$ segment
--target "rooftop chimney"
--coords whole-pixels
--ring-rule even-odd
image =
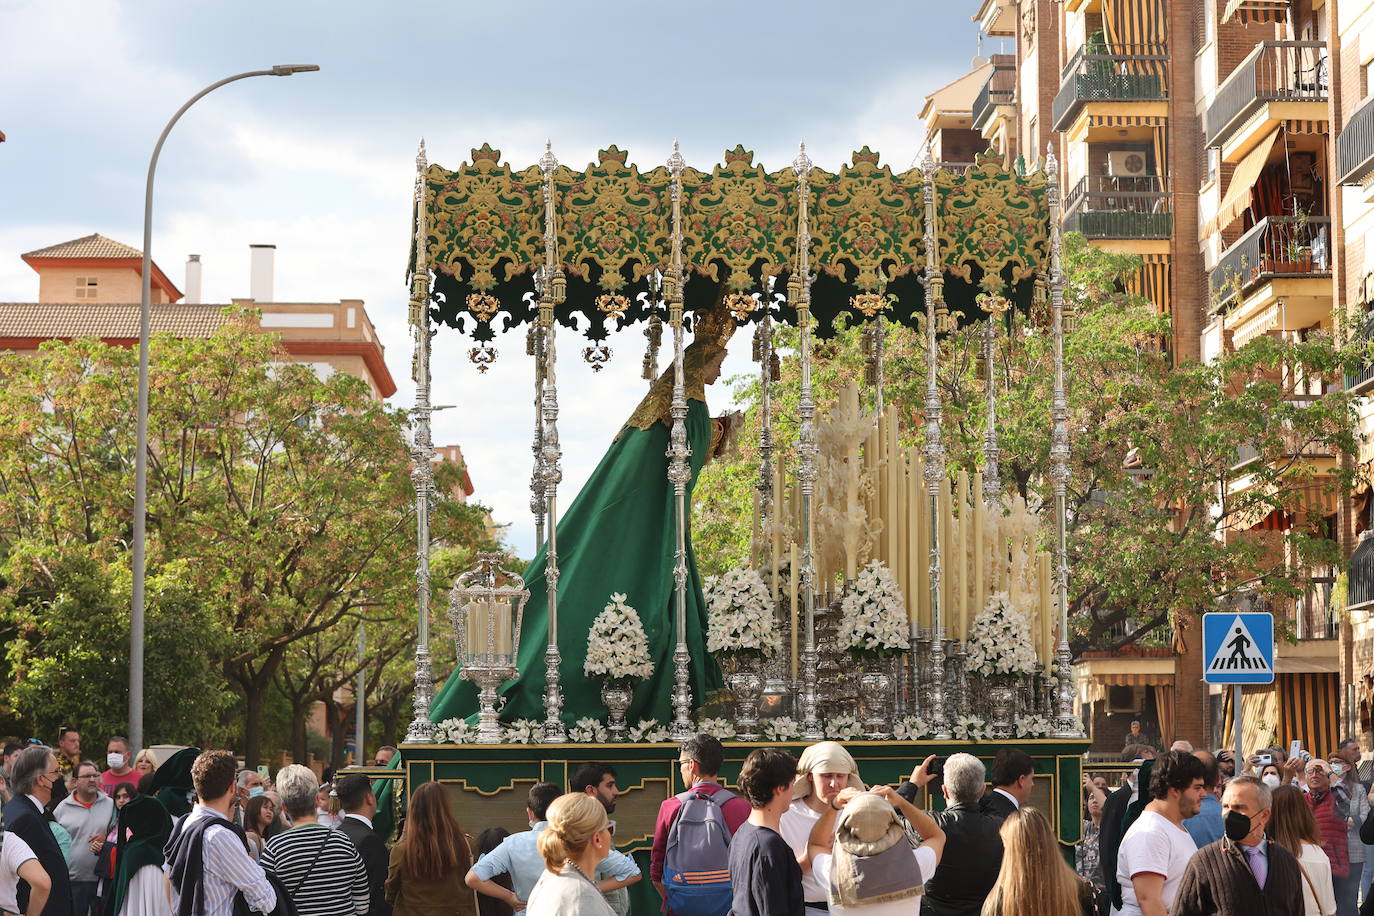
[[[262,303],[273,302],[274,266],[275,244],[251,244],[250,248],[251,256],[250,297],[257,302]]]
[[[202,266],[199,254],[189,254],[185,269],[185,296],[184,301],[188,304],[202,304]]]

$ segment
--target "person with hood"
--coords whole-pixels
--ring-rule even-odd
[[[887,786],[877,786],[873,791],[839,796],[834,804],[840,809],[833,832],[818,821],[810,839],[812,874],[826,886],[828,911],[836,916],[851,914],[867,916],[907,916],[918,911],[925,884],[936,871],[944,849],[946,836],[934,819]],[[912,847],[898,811],[923,839],[919,846]]]
[[[120,809],[118,816],[115,875],[105,909],[106,916],[172,916],[171,888],[162,867],[165,861],[163,850],[171,834],[172,822],[165,808],[156,799],[144,796],[131,800]]]
[[[843,789],[853,789],[862,793],[866,788],[859,776],[857,762],[838,742],[826,741],[806,747],[798,762],[790,806],[780,817],[780,834],[796,856],[803,875],[803,895],[811,916],[826,912],[829,893],[827,885],[812,874],[809,840],[818,823],[824,825],[823,830],[832,830],[838,809],[833,806]]]

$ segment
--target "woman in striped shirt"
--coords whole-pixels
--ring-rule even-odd
[[[318,781],[312,771],[304,766],[293,764],[278,771],[276,785],[282,805],[292,822],[291,829],[268,840],[261,858],[262,867],[277,877],[287,891],[299,916],[366,916],[369,909],[369,887],[363,863],[354,845],[344,833],[318,824],[316,816],[316,797]]]

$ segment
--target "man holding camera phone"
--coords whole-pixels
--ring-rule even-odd
[[[984,764],[971,754],[958,753],[941,762],[931,755],[914,768],[909,779],[898,787],[897,794],[914,804],[919,790],[937,779],[941,780],[940,789],[946,801],[946,810],[930,814],[945,835],[944,853],[933,875],[926,883],[921,909],[922,916],[978,916],[998,877],[1004,852],[999,832],[1002,819],[979,810],[986,777]]]

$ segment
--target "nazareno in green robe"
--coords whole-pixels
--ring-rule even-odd
[[[674,560],[676,523],[673,487],[667,478],[670,421],[666,415],[672,375],[671,368],[651,389],[557,525],[559,579],[557,609],[564,721],[570,725],[583,716],[604,719],[607,713],[600,700],[601,681],[583,673],[589,628],[615,592],[626,594],[626,603],[638,611],[647,635],[654,674],[637,685],[626,719],[632,725],[649,718],[666,725],[671,719],[671,698],[675,680]],[[519,677],[501,688],[506,701],[501,720],[544,720],[545,656],[548,637],[546,554],[542,547],[524,574],[531,596],[525,608],[518,652]],[[686,628],[691,661],[690,682],[694,707],[722,685],[719,669],[706,650],[707,613],[688,530]],[[694,341],[683,356],[688,398],[686,426],[691,452],[687,502],[689,522],[692,489],[712,445],[713,424],[704,401],[702,375],[713,345]],[[473,717],[478,709],[476,687],[455,673],[447,679],[430,706],[431,721]]]

